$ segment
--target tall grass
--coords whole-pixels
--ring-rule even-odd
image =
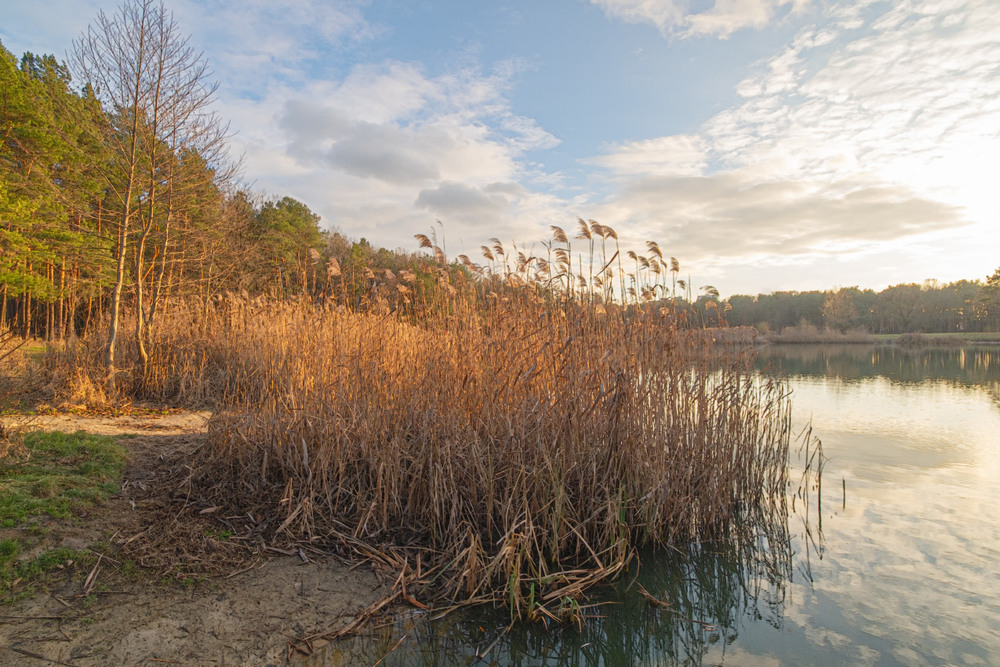
[[[963,345],[964,341],[960,337],[952,335],[938,335],[932,336],[919,333],[904,333],[895,338],[894,344],[901,347],[915,348],[926,347],[957,347]]]
[[[101,334],[69,344],[47,361],[50,374],[73,369],[64,384],[107,401],[133,397],[215,405],[207,444],[191,464],[197,491],[256,520],[269,539],[305,540],[346,549],[397,567],[396,592],[410,602],[444,596],[453,600],[502,600],[515,618],[576,614],[586,589],[625,571],[640,548],[733,538],[761,541],[787,517],[789,402],[784,384],[752,373],[740,337],[684,330],[673,300],[668,302],[664,267],[631,277],[643,296],[626,305],[615,297],[629,293],[625,272],[603,256],[611,231],[591,227],[602,241],[600,265],[573,275],[564,233],[553,262],[524,256],[511,268],[498,243],[484,255],[498,267],[448,266],[438,248],[428,270],[354,274],[349,292],[318,302],[269,302],[237,296],[179,305],[154,335],[150,363],[129,365],[134,341],[120,340],[121,370],[111,381],[100,379]]]
[[[255,317],[265,317],[286,305],[268,305],[265,299],[252,300],[230,295],[205,302],[197,300],[177,303],[164,317],[161,325],[151,332],[147,347],[150,360],[144,365],[140,363],[137,341],[128,324],[129,314],[122,314],[123,325],[116,342],[119,363],[113,376],[109,377],[103,359],[107,341],[107,326],[95,326],[86,337],[69,339],[57,345],[50,345],[43,356],[34,378],[35,391],[54,403],[81,404],[94,408],[124,405],[136,401],[150,401],[188,407],[216,407],[231,391],[234,377],[230,365],[245,324],[235,319],[240,312],[229,306],[232,301],[256,305]]]
[[[217,313],[230,324],[217,329],[229,374],[226,407],[211,420],[198,481],[220,497],[273,520],[273,532],[293,538],[343,544],[366,553],[389,549],[415,589],[429,587],[458,599],[505,599],[515,616],[542,614],[625,569],[638,547],[728,536],[780,511],[787,481],[788,407],[784,386],[750,374],[741,358],[717,359],[703,337],[676,330],[661,310],[604,305],[600,308],[548,301],[528,290],[512,290],[490,299],[484,312],[466,305],[416,325],[395,314],[366,314],[301,305],[261,307],[235,301]]]

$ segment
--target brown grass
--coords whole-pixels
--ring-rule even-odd
[[[779,508],[787,479],[788,413],[784,387],[751,375],[737,358],[712,362],[702,339],[671,328],[662,314],[611,306],[595,309],[548,303],[527,291],[493,299],[487,313],[455,312],[415,326],[392,314],[373,315],[304,306],[255,306],[233,302],[217,313],[230,324],[218,329],[229,375],[226,407],[212,421],[197,483],[245,511],[273,517],[272,535],[346,545],[363,553],[395,548],[391,558],[409,572],[410,589],[460,599],[504,598],[515,616],[535,615],[622,571],[640,546],[731,536]]]
[[[904,333],[895,338],[893,342],[896,346],[913,348],[922,347],[957,347],[962,346],[966,342],[956,336],[940,335],[932,336],[919,333]]]
[[[127,333],[119,341],[120,370],[111,382],[101,378],[101,335],[72,342],[46,359],[49,374],[61,374],[65,394],[112,402],[140,398],[216,406],[207,444],[192,463],[192,492],[251,518],[267,540],[305,541],[380,561],[397,569],[395,595],[412,602],[436,599],[503,601],[515,617],[558,617],[577,609],[586,589],[626,571],[638,549],[713,539],[759,540],[787,519],[789,404],[785,385],[750,372],[746,344],[721,346],[714,335],[681,330],[671,309],[651,302],[626,306],[509,276],[453,281],[442,268],[434,282],[409,281],[409,292],[388,283],[360,308],[331,297],[325,305],[303,302],[268,302],[236,296],[175,307],[153,341],[154,356],[146,368],[127,362],[137,356]]]
[[[827,328],[822,330],[813,325],[804,324],[794,327],[786,327],[778,334],[769,334],[765,337],[768,343],[801,344],[826,343],[847,344],[872,344],[878,341],[875,337],[862,328],[850,329],[843,332]]]

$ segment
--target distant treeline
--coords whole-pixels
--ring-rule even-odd
[[[25,54],[19,61],[0,44],[0,330],[52,339],[82,334],[99,322],[116,321],[119,305],[135,319],[138,332],[150,330],[175,302],[194,298],[205,302],[227,292],[274,298],[336,298],[340,305],[402,307],[416,315],[440,299],[441,270],[470,281],[477,275],[516,279],[596,302],[660,302],[678,324],[688,326],[754,326],[766,332],[802,324],[841,330],[861,328],[873,333],[1000,331],[1000,269],[985,281],[898,285],[879,292],[849,288],[828,292],[785,292],[720,300],[718,290],[706,284],[697,295],[680,275],[677,259],[664,256],[655,242],[648,242],[646,255],[620,249],[615,231],[594,221],[578,220],[579,232],[571,239],[557,226],[544,256],[529,256],[515,246],[505,249],[496,238],[482,248],[485,266],[462,255],[450,263],[434,239],[416,235],[429,254],[385,250],[320,229],[318,216],[292,197],[265,197],[238,186],[236,166],[226,156],[227,127],[202,107],[214,88],[201,81],[201,62],[183,50],[147,53],[148,45],[178,39],[171,34],[130,44],[126,41],[137,29],[154,37],[173,27],[167,15],[135,26],[140,17],[125,14],[146,5],[126,5],[119,24],[100,25],[105,32],[123,29],[124,50],[111,55],[171,58],[189,74],[168,106],[160,99],[165,80],[117,81],[122,97],[110,99],[106,77],[117,73],[116,66],[101,68],[85,37],[73,46],[77,68],[96,67],[86,83],[74,85],[68,67],[49,55]],[[590,260],[585,267],[578,251],[582,247]],[[576,262],[569,243],[579,241]]]
[[[754,296],[736,295],[728,299],[728,321],[731,326],[741,325],[754,326],[764,332],[779,332],[785,328],[804,324],[841,331],[861,329],[876,334],[999,331],[1000,327],[1000,268],[985,281],[963,280],[946,284],[930,281],[919,284],[897,284],[878,292],[850,287],[834,291],[778,292]]]

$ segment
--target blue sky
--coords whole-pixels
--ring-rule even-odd
[[[384,1],[166,0],[184,33],[203,51],[220,84],[216,109],[232,123],[234,152],[244,156],[244,176],[258,191],[303,200],[332,229],[391,248],[416,249],[413,233],[428,233],[436,220],[443,221],[449,255],[478,255],[490,236],[540,250],[552,224],[575,230],[577,215],[614,227],[625,246],[639,251],[652,239],[677,260],[694,285],[714,284],[724,295],[851,286],[879,289],[897,283],[984,277],[1000,265],[1000,203],[996,183],[1000,167],[1000,15],[993,0],[872,1],[788,0],[550,0],[540,2]],[[16,56],[28,50],[64,57],[100,9],[112,13],[118,5],[100,0],[49,0],[43,4],[0,0],[0,39]]]

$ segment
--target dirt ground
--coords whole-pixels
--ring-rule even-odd
[[[34,552],[63,546],[98,554],[97,562],[82,568],[70,562],[32,596],[0,609],[0,664],[13,666],[54,664],[79,666],[175,664],[194,665],[277,665],[302,659],[324,642],[313,638],[346,626],[361,612],[388,593],[369,565],[351,569],[335,555],[316,549],[284,549],[290,556],[224,531],[224,517],[213,516],[212,507],[202,511],[185,510],[177,488],[178,471],[204,440],[208,413],[177,413],[164,415],[142,414],[114,417],[58,415],[35,418],[29,427],[70,432],[81,430],[115,437],[131,452],[120,494],[73,522],[50,522],[35,540]]]

